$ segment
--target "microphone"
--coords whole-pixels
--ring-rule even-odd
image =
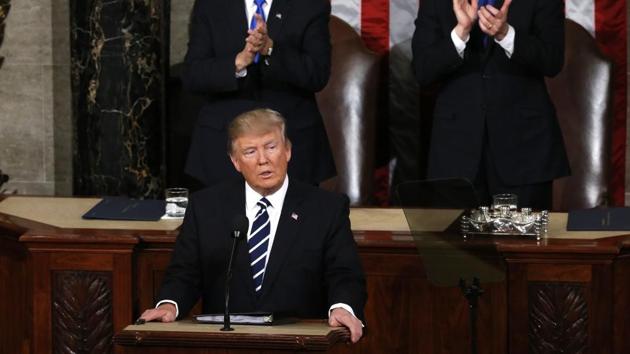
[[[244,215],[236,215],[232,220],[232,237],[236,239],[241,239],[242,237],[246,237],[249,227],[249,222],[248,218]]]
[[[225,296],[224,319],[224,325],[221,331],[230,331],[234,330],[230,326],[229,306],[230,284],[232,276],[233,261],[238,246],[238,242],[246,237],[249,227],[249,221],[247,217],[243,215],[236,215],[232,220],[232,228],[231,237],[234,239],[228,264],[225,287]]]

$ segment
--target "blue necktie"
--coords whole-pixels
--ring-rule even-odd
[[[267,209],[271,204],[264,196],[257,204],[260,208],[257,213],[251,229],[252,230],[251,235],[248,241],[250,262],[253,276],[255,290],[258,294],[262,287],[268,252],[270,232],[270,221]]]
[[[256,5],[256,13],[260,15],[262,19],[266,21],[265,16],[263,9],[263,4],[267,1],[263,0],[254,0],[254,1]],[[253,15],[250,24],[250,29],[255,29],[257,24],[256,17],[254,16]],[[254,60],[254,64],[259,62],[260,54],[256,53]]]
[[[478,9],[481,9],[482,7],[487,5],[494,6],[496,1],[494,0],[479,0],[478,3]],[[484,47],[487,47],[489,42],[488,35],[484,34],[483,35],[483,43]]]

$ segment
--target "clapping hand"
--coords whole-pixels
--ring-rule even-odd
[[[467,38],[474,24],[478,17],[478,0],[453,0],[453,10],[456,16],[457,20],[457,24],[455,28],[456,33],[463,41]]]
[[[509,26],[507,22],[508,10],[512,0],[505,0],[500,10],[490,5],[484,6],[478,10],[479,24],[480,29],[489,36],[496,38],[497,40],[501,40],[504,38],[508,31]]]

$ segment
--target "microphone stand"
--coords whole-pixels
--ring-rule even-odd
[[[481,288],[480,281],[477,277],[474,277],[471,284],[467,284],[464,279],[460,278],[459,286],[465,298],[467,299],[469,307],[470,332],[471,336],[470,340],[471,352],[473,354],[478,354],[477,341],[477,325],[478,303],[478,299],[485,291]]]
[[[225,290],[225,297],[224,326],[219,330],[224,331],[233,331],[234,329],[230,327],[229,304],[230,288],[230,284],[232,276],[232,266],[235,254],[237,249],[238,243],[241,237],[241,230],[234,230],[232,236],[234,239],[229,260],[226,277]]]

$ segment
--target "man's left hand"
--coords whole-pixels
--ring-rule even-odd
[[[336,308],[331,311],[329,318],[328,324],[333,327],[338,327],[345,326],[350,330],[351,340],[352,343],[357,343],[362,336],[363,332],[363,326],[361,321],[356,317],[346,310],[342,308]]]
[[[266,23],[260,15],[255,13],[257,23],[256,28],[252,31],[255,31],[261,43],[261,46],[259,52],[262,55],[267,55],[269,48],[273,48],[273,40],[269,37]]]
[[[500,41],[504,38],[508,31],[509,26],[507,20],[509,7],[512,0],[505,0],[500,10],[490,5],[483,6],[478,10],[479,20],[479,26],[482,31],[488,35],[495,38]]]

